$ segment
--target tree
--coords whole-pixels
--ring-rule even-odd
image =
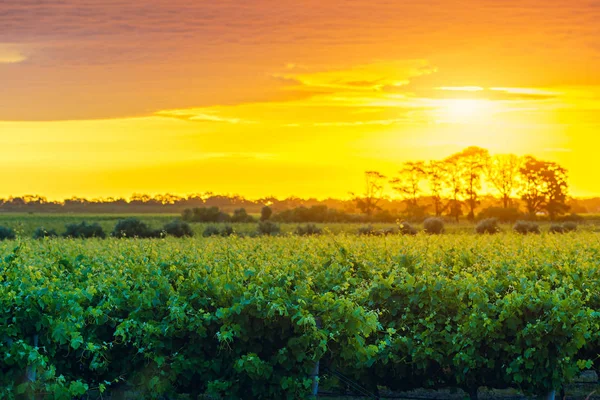
[[[468,216],[469,220],[474,220],[475,216],[475,210],[478,204],[479,206],[478,192],[481,188],[481,178],[490,157],[488,150],[476,146],[472,146],[453,156],[457,158],[461,172],[462,178],[464,182],[466,198],[466,202],[469,208],[469,212]]]
[[[553,162],[547,162],[543,176],[545,181],[546,197],[546,201],[545,208],[548,213],[550,219],[553,220],[559,215],[566,213],[570,208],[570,206],[566,204],[567,200],[568,185],[567,181],[568,177],[568,173],[566,169],[562,167],[558,164]]]
[[[400,193],[407,205],[408,214],[414,215],[419,213],[418,200],[422,192],[421,188],[421,184],[425,176],[425,164],[422,160],[415,162],[405,162],[397,174],[400,175],[390,181],[394,190]]]
[[[556,163],[538,160],[532,156],[526,156],[523,165],[520,169],[520,173],[522,178],[522,198],[525,202],[528,213],[533,217],[540,211],[546,211],[552,221],[555,217],[569,210],[569,206],[566,204],[568,187],[567,178],[567,170]]]
[[[269,220],[270,219],[273,212],[272,209],[268,206],[264,206],[261,210],[261,216],[260,220],[263,221]]]
[[[443,196],[442,198],[445,182],[445,174],[444,163],[439,161],[429,161],[425,167],[425,172],[429,187],[431,197],[433,201],[434,211],[436,216],[441,216],[445,208],[443,204]]]
[[[365,192],[363,196],[355,196],[351,193],[354,197],[354,199],[357,208],[368,216],[372,215],[374,211],[380,209],[378,205],[383,198],[384,182],[387,177],[376,171],[365,171]]]
[[[454,217],[458,223],[460,215],[462,215],[462,202],[461,198],[464,191],[463,184],[463,175],[462,166],[457,153],[456,155],[451,156],[444,160],[444,168],[447,186],[450,193],[450,200],[446,207],[449,207],[450,211],[450,215]]]
[[[519,171],[523,161],[517,156],[513,154],[499,154],[490,158],[486,166],[486,172],[487,178],[490,183],[498,193],[502,200],[503,206],[505,208],[509,208],[512,204],[512,197],[518,186]]]

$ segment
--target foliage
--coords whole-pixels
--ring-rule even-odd
[[[600,315],[598,243],[593,233],[583,232],[565,237],[548,235],[521,237],[511,234],[491,236],[456,235],[373,238],[342,235],[334,241],[308,237],[180,239],[170,238],[158,241],[65,241],[61,243],[23,239],[18,246],[5,241],[0,246],[0,398],[79,398],[107,393],[118,384],[134,387],[137,398],[220,397],[231,399],[296,399],[309,397],[314,364],[340,371],[366,386],[396,389],[459,387],[471,392],[479,386],[518,388],[528,394],[540,395],[571,381],[581,369],[598,368]],[[22,379],[28,372],[37,374],[35,382]]]
[[[489,219],[480,220],[482,221],[478,222],[475,228],[475,232],[479,234],[492,234],[499,233],[500,229],[498,225],[498,222],[496,218],[487,218]]]
[[[226,222],[230,221],[231,217],[226,213],[220,211],[218,207],[198,207],[190,209],[185,209],[182,213],[182,220],[190,222],[202,222],[207,223]]]
[[[6,240],[12,240],[16,238],[16,236],[15,231],[11,228],[0,226],[0,239],[1,241]]]
[[[219,227],[212,225],[208,225],[203,232],[203,236],[205,237],[216,236],[220,236],[224,237],[233,235],[234,233],[234,229],[229,225],[225,225],[220,229]]]
[[[405,235],[415,235],[418,233],[417,229],[407,222],[402,221],[399,225],[399,233]]]
[[[444,220],[438,217],[430,217],[425,220],[423,224],[425,232],[429,234],[440,234],[444,233]]]
[[[83,220],[81,223],[77,224],[75,223],[66,225],[66,230],[63,236],[69,238],[105,238],[106,234],[102,228],[98,223],[93,223],[89,224]]]
[[[274,236],[279,234],[280,232],[280,226],[272,221],[268,220],[266,221],[260,221],[258,224],[257,229],[257,233],[260,235]]]
[[[190,237],[194,236],[194,232],[189,224],[179,219],[176,219],[166,224],[165,224],[162,230],[166,235],[182,238],[180,237]]]
[[[357,209],[368,216],[372,216],[373,212],[380,209],[379,203],[380,203],[383,197],[385,176],[376,171],[365,171],[365,192],[360,196],[353,196]]]
[[[52,229],[47,229],[43,227],[39,227],[34,231],[33,236],[34,239],[53,238],[58,237],[56,230]]]
[[[151,229],[148,225],[137,218],[130,217],[125,219],[119,220],[112,232],[110,236],[117,238],[145,238],[160,237],[160,231],[155,231]]]
[[[531,156],[527,156],[520,171],[523,178],[522,199],[525,201],[528,213],[532,216],[541,211],[546,211],[552,220],[568,211],[570,207],[566,204],[568,187],[567,178],[567,170],[556,163],[539,160]]]
[[[314,224],[308,224],[304,226],[298,226],[295,231],[295,234],[299,236],[307,236],[318,235],[322,234],[322,229],[320,228]]]
[[[230,222],[235,223],[249,223],[254,222],[254,218],[252,216],[248,215],[245,209],[244,208],[240,208],[235,210],[234,211],[234,212],[230,219]]]
[[[359,236],[366,235],[373,235],[375,231],[372,225],[366,225],[358,228],[357,233]]]
[[[273,213],[272,209],[268,206],[264,206],[261,210],[261,216],[260,220],[263,221],[269,220],[271,217]]]
[[[572,232],[577,230],[577,224],[573,222],[566,222],[561,224],[559,223],[554,223],[550,225],[549,230],[550,233],[565,233]]]
[[[520,234],[539,234],[540,232],[540,228],[538,224],[532,221],[519,220],[521,221],[517,221],[513,227],[514,231]]]

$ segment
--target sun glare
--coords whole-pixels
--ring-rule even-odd
[[[437,122],[462,123],[470,123],[481,122],[487,119],[491,115],[491,111],[492,106],[489,101],[477,99],[441,99],[435,101],[433,105],[435,115]]]

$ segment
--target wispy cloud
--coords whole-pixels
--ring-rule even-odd
[[[8,44],[4,44],[0,43],[0,64],[13,64],[23,62],[28,58],[14,45]]]

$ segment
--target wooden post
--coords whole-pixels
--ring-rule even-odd
[[[311,373],[312,380],[313,380],[312,384],[311,393],[311,398],[316,399],[318,398],[318,387],[319,365],[319,361],[316,361],[316,362]],[[315,320],[316,324],[316,328],[319,329],[321,328],[321,319],[317,317]]]
[[[33,382],[35,382],[37,377],[37,372],[35,368],[30,366],[27,369],[27,377],[28,381]],[[33,337],[33,343],[34,347],[38,348],[38,343],[39,337],[37,333]]]

